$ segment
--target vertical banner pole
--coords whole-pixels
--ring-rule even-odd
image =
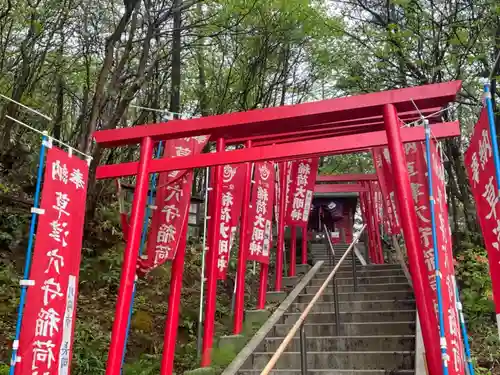
[[[247,162],[244,167],[245,169],[245,173],[243,191],[240,227],[240,237],[237,266],[235,299],[234,308],[233,333],[235,335],[241,334],[244,316],[244,299],[245,289],[246,261],[247,250],[246,245],[248,241],[247,236],[249,201],[250,203],[250,197],[252,173],[251,163]],[[246,142],[246,148],[251,148],[251,142],[250,140]]]
[[[178,249],[172,264],[169,298],[168,299],[168,308],[164,332],[164,338],[163,351],[160,371],[160,375],[171,375],[173,371],[177,333],[181,300],[181,295],[186,248],[188,224],[189,212],[187,212],[184,219],[181,236],[179,240]]]
[[[436,346],[437,335],[435,331],[436,321],[432,297],[426,294],[425,284],[429,281],[421,276],[426,274],[424,257],[420,244],[420,235],[418,230],[417,219],[412,193],[400,131],[400,126],[395,106],[391,104],[386,104],[383,111],[383,115],[395,180],[395,193],[399,203],[400,217],[406,219],[401,221],[406,244],[418,312],[421,325],[423,338],[426,349],[426,358],[430,374],[440,374],[440,359],[438,350],[433,350]]]
[[[147,198],[149,176],[148,169],[149,164],[152,157],[153,147],[152,139],[149,136],[142,139],[141,146],[139,166],[134,194],[127,244],[125,250],[114,321],[112,330],[110,347],[106,369],[106,375],[119,375],[121,368],[121,362],[125,345],[129,309],[132,299],[141,234],[142,224],[145,214],[145,206]]]
[[[296,241],[297,229],[295,225],[291,225],[290,228],[291,233],[290,256],[290,265],[288,277],[289,276],[291,277],[296,276]]]
[[[436,286],[436,293],[438,308],[439,331],[440,337],[440,344],[442,359],[443,375],[448,375],[447,356],[447,349],[444,325],[444,317],[442,297],[442,279],[440,271],[439,257],[435,211],[435,201],[433,193],[432,163],[430,149],[430,129],[428,120],[424,120],[425,134],[425,144],[427,164],[427,173],[429,196],[429,201],[432,233],[433,245]]]
[[[275,287],[275,291],[281,291],[282,287],[283,267],[284,236],[285,218],[286,189],[287,177],[286,166],[286,162],[280,162],[280,193],[278,227],[277,245],[276,258],[276,264]]]
[[[493,106],[490,88],[490,84],[486,83],[484,86],[484,93],[485,103],[487,108],[489,128],[492,145],[494,160],[495,170],[497,185],[497,189],[500,196],[500,159],[498,145],[495,123],[494,117]]]
[[[463,342],[464,344],[465,353],[467,365],[469,371],[469,375],[474,375],[475,373],[472,361],[471,353],[468,336],[466,325],[463,313],[462,305],[460,300],[460,296],[458,286],[455,287],[456,293],[456,301],[459,318]]]
[[[305,223],[302,228],[302,257],[301,255],[302,260],[302,264],[307,264],[308,261],[307,256],[308,256],[307,251],[307,234],[308,236],[307,229],[307,223]]]
[[[35,193],[33,203],[33,208],[31,212],[31,220],[30,225],[29,238],[26,252],[26,256],[23,274],[23,280],[28,280],[31,266],[31,262],[34,243],[34,238],[38,214],[35,210],[39,208],[40,195],[42,183],[46,148],[45,144],[47,143],[48,137],[44,135],[42,138],[37,173],[37,177]],[[19,340],[21,330],[21,326],[26,299],[26,295],[28,287],[27,285],[21,285],[21,291],[20,300],[18,308],[18,314],[16,324],[16,329],[12,349],[11,361],[9,371],[9,375],[14,375],[16,363]]]
[[[207,290],[203,340],[202,345],[202,352],[201,367],[208,367],[211,362],[211,355],[213,343],[214,327],[216,308],[217,277],[218,241],[219,236],[215,235],[215,231],[219,230],[218,225],[220,221],[221,211],[221,195],[223,179],[223,165],[215,166],[214,189],[211,195],[213,198],[213,208],[211,211],[211,217],[212,223],[211,227],[214,232],[211,236],[207,262],[208,262]],[[225,142],[223,138],[217,139],[217,152],[225,152]]]
[[[207,234],[208,210],[208,198],[210,175],[210,169],[208,166],[206,169],[205,191],[204,206],[204,216],[203,237],[201,259],[200,291],[199,315],[198,318],[197,341],[197,354],[200,358],[202,346],[203,316],[204,288],[206,269]]]
[[[152,204],[154,199],[154,192],[156,185],[157,174],[155,173],[152,177],[151,186],[148,197],[148,205],[146,208],[146,212],[143,225],[142,232],[141,241],[139,249],[139,255],[142,255],[147,236],[148,230],[149,218]],[[121,366],[123,371],[123,366],[125,361],[126,347],[128,340],[130,329],[133,311],[134,302],[136,291],[136,283],[134,280],[134,287],[129,309],[129,313],[127,325],[127,330],[126,334]],[[159,143],[155,157],[160,159],[162,148],[162,142]]]

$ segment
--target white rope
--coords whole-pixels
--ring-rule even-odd
[[[181,119],[188,119],[194,117],[190,115],[185,113],[180,113],[174,112],[164,109],[155,108],[147,107],[131,104],[129,106],[134,108],[161,113],[163,113],[167,115],[167,119],[169,120],[173,120],[174,119],[174,115],[176,115]]]
[[[8,97],[2,94],[0,94],[0,98],[1,97],[6,100],[14,103],[46,119],[50,121],[52,121],[52,118],[32,108],[27,106]]]
[[[85,157],[88,161],[92,160],[92,156],[84,153],[73,147],[65,143],[46,134],[46,133],[27,124],[8,115],[5,117],[19,124],[43,136],[45,136],[51,139],[52,141],[57,143],[63,146],[68,148],[68,149],[80,154]]]
[[[428,119],[429,118],[439,114],[448,110],[454,109],[459,105],[457,104],[453,104],[455,105],[450,105],[434,113],[432,113],[426,116],[421,116],[423,117],[419,119],[409,123],[405,123],[405,127],[413,126],[413,125],[417,124],[424,119]]]

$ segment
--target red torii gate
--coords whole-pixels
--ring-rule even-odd
[[[354,193],[369,192],[368,188],[360,184],[357,183],[353,184],[315,184],[315,193],[343,193],[354,192]]]
[[[316,182],[322,183],[324,182],[328,183],[329,182],[349,182],[372,181],[378,181],[378,178],[376,174],[342,174],[338,175],[317,175]]]
[[[149,173],[215,166],[215,192],[221,192],[222,165],[234,163],[246,163],[264,160],[287,160],[360,151],[379,146],[388,145],[396,179],[396,192],[402,217],[406,219],[402,223],[425,345],[428,349],[437,344],[432,342],[432,324],[436,319],[433,307],[424,295],[424,285],[419,268],[423,261],[420,249],[417,222],[402,143],[424,140],[424,128],[401,128],[400,113],[404,121],[416,120],[421,116],[414,111],[416,105],[423,114],[430,114],[454,100],[461,85],[459,81],[450,82],[288,106],[186,120],[172,120],[167,127],[163,123],[94,132],[94,138],[100,147],[114,147],[141,143],[140,161],[97,167],[97,179],[136,175],[136,185],[125,252],[106,374],[119,375],[127,325],[128,309],[131,301],[141,232],[145,211]],[[175,348],[184,257],[178,255],[173,262],[161,374],[171,374]],[[217,141],[217,152],[169,159],[152,159],[153,142],[207,134]],[[212,345],[215,308],[216,278],[208,274],[202,366],[209,365]],[[433,134],[437,139],[460,135],[458,122],[433,125]],[[283,228],[281,224],[278,233],[276,288],[281,289],[281,268],[279,263],[283,248]],[[426,350],[427,361],[431,373],[435,374],[440,372],[440,354],[434,350]],[[246,149],[224,152],[226,143],[239,143],[247,141]],[[211,243],[208,256],[209,270],[216,260],[215,243]],[[215,193],[213,218],[220,217],[220,203]],[[280,213],[284,213],[284,194],[281,194]]]

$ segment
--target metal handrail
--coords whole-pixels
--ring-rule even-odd
[[[347,256],[352,250],[355,244],[359,241],[360,237],[366,226],[366,223],[355,236],[352,242],[319,289],[288,333],[280,345],[263,370],[260,375],[268,375],[270,371],[274,368],[278,360],[297,332],[300,327],[301,331],[301,352],[305,352],[305,334],[303,331],[303,324],[308,315],[319,298],[323,294],[329,283],[334,277],[340,266]],[[302,371],[303,375],[307,371],[305,358],[301,357]]]

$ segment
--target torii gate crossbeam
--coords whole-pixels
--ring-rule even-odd
[[[314,156],[325,156],[334,154],[354,152],[365,149],[387,145],[387,138],[384,130],[376,132],[291,143],[266,146],[223,152],[207,153],[184,157],[155,159],[150,161],[148,169],[149,173],[205,167],[229,164],[235,164],[253,161],[275,160],[276,161],[297,159]],[[119,164],[98,166],[96,175],[97,179],[113,178],[136,175],[139,167],[138,161]],[[432,126],[433,135],[438,139],[452,137],[461,135],[458,121],[449,123],[440,123]],[[424,141],[425,137],[424,127],[401,128],[401,135],[404,142]]]
[[[454,100],[461,85],[460,81],[448,82],[353,96],[287,106],[275,107],[257,110],[183,120],[172,120],[168,124],[162,123],[137,126],[133,127],[98,131],[94,133],[95,141],[102,147],[115,147],[140,143],[143,138],[148,137],[155,141],[210,134],[214,139],[223,138],[227,141],[234,138],[250,138],[256,134],[276,134],[295,130],[299,131],[310,125],[324,124],[351,119],[363,119],[369,117],[380,116],[386,104],[393,104],[399,113],[415,111],[415,105],[421,111],[431,108],[442,107]],[[366,128],[363,132],[379,130],[384,129],[383,128]],[[331,128],[328,124],[325,129]]]

